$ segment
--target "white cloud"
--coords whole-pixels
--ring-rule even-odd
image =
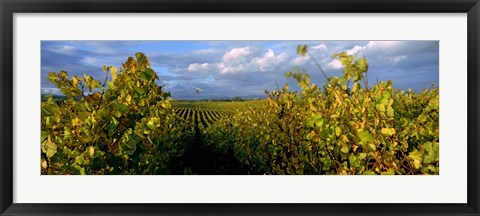
[[[363,55],[365,53],[363,53],[365,50],[365,46],[361,47],[363,46],[357,46],[359,45],[355,46],[351,49],[346,51],[348,55],[354,55],[360,52],[361,50]]]
[[[327,50],[327,46],[324,44],[318,44],[320,45],[312,46],[311,49],[318,50]]]
[[[188,71],[193,72],[199,72],[209,70],[211,67],[212,66],[208,63],[203,63],[201,64],[197,63],[193,63],[195,64],[190,64],[188,67]]]
[[[218,50],[214,49],[199,49],[201,50],[196,50],[192,52],[195,54],[210,54],[218,52]]]
[[[357,58],[366,55],[370,54],[376,56],[380,53],[383,53],[384,58],[389,61],[396,63],[401,61],[407,57],[404,55],[400,56],[388,57],[386,56],[392,54],[387,54],[387,52],[393,52],[398,47],[400,47],[401,43],[400,41],[370,41],[364,46],[356,45],[345,51],[349,55],[353,55]],[[344,67],[341,62],[341,61],[337,59],[333,59],[328,63],[327,67],[333,69],[340,69]]]
[[[220,74],[235,73],[243,73],[255,71],[267,71],[275,69],[278,65],[285,61],[288,57],[286,53],[281,53],[277,55],[271,48],[267,52],[260,56],[254,57],[253,56],[250,51],[246,52],[244,50],[240,51],[230,52],[228,54],[236,55],[239,59],[233,60],[224,57],[222,62],[217,63],[217,67],[220,73]],[[248,55],[252,55],[252,58],[244,58],[244,57]],[[231,50],[236,50],[236,48]],[[239,58],[241,56],[242,58]]]
[[[103,65],[99,64],[99,63],[98,59],[91,57],[83,57],[81,61],[84,65],[89,66],[96,67],[100,67]]]
[[[238,58],[242,58],[247,56],[251,54],[252,52],[251,48],[249,47],[245,47],[241,48],[234,48],[229,51],[223,55],[223,61],[228,61],[233,59],[234,60]]]
[[[366,45],[362,46],[357,45],[346,51],[347,55],[353,55],[357,58],[361,57],[366,55],[371,60],[373,56],[376,60],[383,59],[380,61],[387,62],[392,62],[395,64],[407,58],[407,55],[398,55],[401,53],[405,53],[403,46],[404,41],[369,41]],[[328,64],[330,68],[338,69],[342,67],[340,61],[332,61]]]
[[[50,51],[61,54],[70,55],[74,55],[76,51],[76,48],[74,46],[64,45],[62,46],[51,46],[49,49]]]
[[[333,59],[333,60],[329,62],[327,66],[328,66],[328,68],[334,69],[338,69],[343,68],[343,66],[340,60],[336,59]]]
[[[287,57],[286,53],[282,53],[278,55],[275,55],[274,50],[270,49],[261,57],[253,58],[252,63],[255,65],[262,71],[272,70],[273,69],[279,64],[283,62]]]
[[[292,63],[290,64],[295,65],[303,65],[306,61],[310,59],[310,57],[308,56],[298,56],[290,62]]]
[[[380,52],[384,53],[389,53],[396,52],[398,47],[401,47],[401,41],[369,41],[366,46],[361,46],[357,45],[346,51],[348,55],[355,55],[357,58],[359,55],[370,54],[376,54]]]
[[[349,51],[353,54],[358,54],[362,48],[367,58],[378,65],[383,64],[389,65],[393,64],[397,64],[401,62],[406,60],[410,55],[415,54],[427,52],[431,52],[433,50],[430,43],[424,43],[404,41],[369,41],[368,44],[362,47],[356,46]]]
[[[61,91],[59,90],[61,89],[55,88],[41,88],[41,93],[44,94],[60,95],[62,95]]]
[[[197,72],[199,76],[205,77],[208,73],[216,78],[228,74],[260,72],[273,72],[279,70],[290,70],[284,66],[290,67],[295,66],[307,67],[304,69],[311,70],[313,64],[309,56],[288,55],[287,52],[277,50],[272,48],[261,52],[259,47],[249,46],[229,49],[221,56],[216,57],[220,61],[207,61],[204,63],[194,63],[188,64],[188,67],[178,71],[193,72]],[[389,64],[396,64],[408,59],[408,55],[398,53],[403,46],[402,41],[371,41],[364,45],[353,45],[343,48],[349,55],[353,55],[357,58],[368,54],[369,60],[373,57],[381,56],[383,62],[389,62]],[[318,57],[319,64],[327,70],[340,70],[344,68],[341,62],[337,59],[333,59],[325,52],[321,52],[333,47],[326,43],[323,43],[312,46],[312,52],[316,53],[314,56]],[[208,49],[194,51],[200,54],[201,53],[220,52],[220,50]]]
[[[163,80],[162,82],[164,83],[167,88],[173,88],[177,86],[178,84],[178,82],[174,80]]]
[[[104,43],[100,41],[87,41],[83,43],[89,47],[88,49],[93,53],[103,55],[115,55],[119,53],[119,49],[117,48],[122,47],[129,46],[130,42],[120,42],[122,41],[111,43]]]
[[[169,69],[174,73],[191,72],[197,72],[202,76],[208,74],[217,74],[219,75],[237,73],[246,73],[258,71],[269,71],[274,69],[286,61],[291,61],[289,56],[285,52],[277,53],[272,49],[269,49],[262,53],[258,51],[261,49],[257,47],[252,47],[242,47],[230,49],[222,56],[218,56],[219,60],[215,62],[215,58],[207,60],[203,63],[187,63],[188,66],[184,67],[173,67]],[[218,53],[220,50],[212,49],[192,51],[196,54],[205,53]]]
[[[392,59],[395,64],[396,64],[405,59],[406,59],[407,56],[406,55],[402,55],[400,56],[396,56],[392,58],[394,59]]]
[[[218,63],[217,66],[221,74],[232,73],[240,72],[245,70],[244,64],[230,65],[224,64],[226,63],[220,62],[222,63]]]
[[[116,50],[112,48],[106,47],[104,48],[103,48],[92,51],[94,53],[104,55],[112,55],[116,54]]]
[[[395,46],[400,44],[402,42],[398,41],[369,41],[369,42],[366,46],[366,48],[379,48],[383,49]]]

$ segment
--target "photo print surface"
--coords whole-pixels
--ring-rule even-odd
[[[41,41],[41,137],[39,149],[42,175],[439,175],[439,41],[238,41]]]

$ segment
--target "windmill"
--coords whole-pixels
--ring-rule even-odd
[[[199,95],[203,90],[203,89],[197,87],[196,86],[195,91],[197,95],[197,100],[199,96]]]
[[[199,102],[199,94],[204,90],[202,89],[197,87],[196,86],[195,91],[197,95],[197,99]]]

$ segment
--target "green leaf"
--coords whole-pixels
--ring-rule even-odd
[[[338,82],[341,86],[345,86],[346,84],[347,78],[344,76],[345,77],[341,77]]]
[[[408,157],[413,160],[414,167],[417,169],[421,167],[422,166],[421,162],[423,159],[423,154],[417,150],[415,150],[409,154]]]
[[[350,66],[352,63],[354,59],[354,56],[353,55],[349,55],[345,52],[343,52],[337,55],[337,56],[342,63],[343,66]]]
[[[302,56],[306,56],[308,52],[308,48],[307,45],[303,44],[305,45],[298,45],[297,48],[297,54],[298,54]]]
[[[77,163],[79,165],[84,165],[88,164],[88,162],[85,158],[83,154],[80,155],[76,157],[75,158],[75,163]]]
[[[139,66],[144,67],[149,67],[150,65],[149,59],[146,57],[144,53],[138,52],[135,54],[136,60]]]
[[[50,136],[49,135],[47,139],[44,143],[44,151],[48,159],[54,156],[57,152],[57,148],[58,148],[56,144],[52,141]]]
[[[72,138],[71,129],[69,127],[65,126],[64,127],[64,138],[67,139]]]
[[[121,152],[128,155],[133,155],[135,152],[137,148],[137,147],[136,143],[137,144],[134,140],[130,140],[130,141],[124,144],[121,144],[120,147]]]
[[[147,92],[141,87],[135,87],[134,90],[139,96],[140,94],[140,96],[145,94]]]
[[[61,111],[59,107],[54,104],[47,104],[43,106],[42,105],[41,111],[42,109],[42,116],[50,116],[59,117],[57,116],[61,115]]]
[[[62,70],[58,75],[59,78],[64,79],[68,79],[68,73],[66,71]]]
[[[41,142],[44,142],[45,140],[48,136],[48,132],[44,130],[41,130]]]
[[[433,165],[428,165],[428,169],[435,173],[438,173],[438,168]]]
[[[349,162],[352,167],[355,167],[357,165],[356,160],[357,162],[357,157],[355,155],[351,154],[349,157]]]
[[[312,118],[308,118],[307,120],[306,118],[305,124],[309,127],[314,128],[314,120]]]
[[[131,140],[125,144],[129,147],[129,148],[135,150],[137,146],[137,142],[136,141],[132,139],[133,140]]]
[[[414,150],[412,153],[411,151],[408,157],[414,160],[418,160],[420,161],[422,160],[422,156],[423,156],[418,150]]]
[[[382,98],[381,103],[385,105],[388,105],[388,102],[391,97],[391,96],[390,92],[386,91],[385,90],[382,94]]]
[[[72,169],[73,167],[74,174],[79,175],[85,175],[85,168],[80,166],[76,164],[74,164],[73,166],[72,164]]]
[[[377,174],[373,171],[368,170],[364,172],[363,175],[375,175]]]
[[[118,70],[115,66],[112,66],[108,67],[108,68],[112,77],[113,82],[117,77],[117,74]]]
[[[90,147],[86,147],[88,148],[86,149],[88,154],[89,154],[90,158],[91,157],[93,156],[95,152],[95,148],[92,146],[88,146]]]
[[[385,110],[385,105],[383,104],[377,104],[376,106],[377,110],[381,111],[379,112],[384,112]]]
[[[340,151],[344,153],[348,153],[349,151],[349,149],[347,145],[345,144],[344,144],[341,149]]]
[[[140,71],[139,76],[139,77],[141,80],[146,82],[152,80],[155,75],[155,72],[151,69],[150,68],[146,68],[145,70]]]
[[[355,66],[360,70],[359,72],[363,73],[367,71],[368,69],[368,60],[367,62],[366,58],[363,57],[359,59],[355,62]]]
[[[318,127],[322,127],[322,126],[324,122],[323,118],[322,120],[322,115],[320,114],[316,114],[313,116],[312,117],[317,128]]]
[[[395,175],[395,169],[391,168],[388,168],[390,169],[386,172],[382,172],[381,175]]]
[[[108,128],[108,136],[112,136],[114,134],[118,124],[118,122],[113,116],[109,124],[108,125],[107,130]]]
[[[394,128],[382,128],[381,131],[382,134],[385,135],[390,136],[395,134],[396,132]]]
[[[386,93],[385,91],[383,95],[384,97],[381,101],[380,99],[380,104],[382,104],[386,106],[387,106],[389,102],[389,98],[391,97],[387,96],[389,97],[385,96],[385,92]]]
[[[387,109],[387,116],[390,117],[394,117],[394,110],[390,105]]]
[[[342,131],[340,127],[338,125],[335,129],[335,133],[337,137],[341,135],[342,133]]]
[[[306,125],[313,128],[314,127],[321,128],[324,122],[324,121],[321,114],[316,114],[306,119]]]
[[[130,110],[130,108],[128,106],[121,103],[118,103],[115,105],[117,110],[122,113],[125,114],[129,112]]]
[[[364,143],[373,141],[373,137],[369,132],[361,130],[360,130],[358,131],[357,132],[357,136],[360,138],[361,142],[365,142]]]
[[[156,126],[155,125],[155,120],[154,119],[150,119],[147,123],[146,125],[148,129],[153,130],[155,130]]]
[[[88,90],[92,91],[97,88],[100,88],[101,86],[101,85],[99,81],[92,78],[92,77],[85,74],[84,75],[85,85],[90,89]]]
[[[47,80],[55,84],[57,82],[58,78],[57,74],[54,72],[49,72],[48,75]]]
[[[322,130],[319,135],[319,137],[324,138],[322,139],[327,139],[329,136],[330,135],[327,130]]]
[[[438,161],[438,155],[439,157],[438,150],[439,150],[438,147],[439,147],[437,142],[428,142],[424,144],[423,143],[422,147],[425,152],[424,156],[423,157],[423,163],[427,163],[426,164]]]

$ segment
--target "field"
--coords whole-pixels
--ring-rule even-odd
[[[259,100],[252,100],[248,101],[244,101],[240,102],[232,101],[214,101],[210,102],[206,101],[172,101],[172,107],[175,111],[176,115],[181,118],[195,123],[196,126],[205,127],[213,123],[223,117],[231,115],[239,111],[247,109],[249,107],[260,107],[262,103],[265,103],[265,101]]]
[[[236,113],[250,108],[257,109],[267,102],[264,100],[250,100],[248,101],[175,101],[171,102],[172,107],[177,117],[188,122],[190,126],[194,128],[195,133],[194,138],[184,156],[178,159],[176,164],[177,168],[175,170],[179,173],[171,173],[174,174],[242,174],[243,171],[232,154],[227,155],[215,154],[211,146],[206,146],[206,137],[202,135],[208,127],[223,118],[227,119]]]

